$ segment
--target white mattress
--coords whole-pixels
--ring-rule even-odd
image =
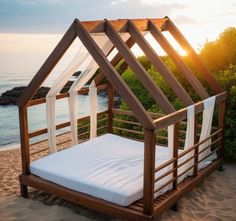
[[[111,134],[106,134],[75,146],[60,152],[55,153],[33,162],[30,166],[31,173],[47,180],[71,189],[77,191],[84,193],[109,201],[122,206],[126,206],[143,197],[143,159],[144,147],[143,143],[124,138]],[[160,146],[156,146],[156,166],[159,165],[168,160],[168,148]],[[155,190],[172,177],[170,176],[156,183]],[[159,195],[171,188],[170,184],[162,192],[156,193]],[[164,168],[158,175],[165,172],[169,168]]]

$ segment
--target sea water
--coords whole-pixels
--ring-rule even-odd
[[[32,78],[61,38],[61,35],[47,35],[25,34],[0,34],[0,94],[17,86],[24,86],[28,85]],[[19,133],[18,110],[17,106],[13,105],[9,105],[7,106],[0,106],[0,147],[12,146],[19,143]],[[35,130],[46,128],[46,108],[44,103],[39,105],[33,106],[28,108],[29,131],[31,132]],[[50,76],[43,85],[46,86],[51,86],[52,82],[61,74],[73,58],[77,51],[76,42],[75,42],[59,64],[55,67]],[[56,101],[56,124],[69,121],[68,98],[67,98]],[[85,95],[79,95],[78,98],[79,103],[78,114],[80,116],[86,116],[89,112],[89,96]],[[98,110],[101,111],[106,109],[107,105],[107,98],[98,96]],[[67,131],[65,129],[59,132]]]

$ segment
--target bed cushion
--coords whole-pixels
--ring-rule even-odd
[[[94,196],[122,206],[127,206],[138,199],[142,198],[143,192],[143,160],[144,146],[142,142],[135,141],[111,134],[108,134],[95,138],[67,149],[50,155],[35,161],[30,164],[31,173],[44,179],[74,190]],[[168,154],[168,148],[161,146],[156,146],[156,166],[161,164],[169,159]],[[165,178],[157,183],[155,189],[162,185],[163,182],[167,182]],[[170,186],[165,188],[160,194],[167,190]],[[165,173],[167,168],[160,172]]]

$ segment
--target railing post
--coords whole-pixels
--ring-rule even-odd
[[[27,111],[27,107],[19,107],[19,116],[20,132],[21,148],[21,152],[22,170],[22,174],[24,175],[28,175],[30,172],[29,168],[30,160],[29,151],[29,147],[28,128],[28,120]],[[26,185],[21,184],[21,196],[23,197],[27,197],[28,195],[28,189]]]
[[[174,124],[173,143],[173,158],[175,159],[173,163],[173,169],[174,167],[173,174],[173,179],[174,177],[173,185],[173,189],[176,190],[177,190],[177,186],[178,170],[178,157],[177,159],[178,155],[179,141],[179,123],[175,123],[177,124]]]
[[[143,208],[143,212],[145,215],[149,215],[149,216],[153,214],[153,210],[154,190],[154,183],[155,163],[155,130],[145,129],[144,132],[144,176],[143,195],[143,202],[144,200]]]
[[[198,161],[199,157],[198,159],[199,151],[199,145],[197,145],[194,149],[194,156],[195,154],[194,161],[194,166],[193,175],[196,177],[198,174]],[[197,136],[198,130],[198,114],[195,114],[195,118],[194,123],[195,121],[194,125],[195,123],[194,128],[194,145],[198,143],[198,134]]]
[[[223,137],[224,132],[224,127],[225,115],[226,101],[224,100],[223,102],[219,103],[219,113],[218,122],[219,128],[222,128],[223,130],[219,133],[218,134],[217,138]],[[224,149],[223,143],[223,139],[221,139],[220,143],[219,141],[220,148],[217,152],[217,157],[219,158],[223,158],[223,147]]]
[[[107,88],[108,92],[108,132],[111,133],[112,133],[113,119],[113,112],[112,112],[114,105],[114,95],[115,93],[113,85],[110,82],[108,85],[108,90]]]

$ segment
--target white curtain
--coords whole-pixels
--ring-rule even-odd
[[[56,80],[51,87],[47,95],[46,96],[46,113],[47,119],[48,135],[48,139],[50,150],[51,154],[52,153],[56,152],[56,132],[55,111],[55,107],[56,95],[58,94],[69,79],[74,73],[82,63],[84,59],[88,56],[88,54],[82,44],[80,47],[76,55],[72,61],[63,72]]]
[[[204,109],[203,114],[202,127],[199,142],[200,142],[210,136],[212,127],[212,123],[215,105],[215,103],[216,97],[214,96],[204,100]],[[205,157],[211,153],[211,148],[208,148],[200,154],[199,155],[199,160],[203,159]],[[199,152],[203,150],[203,149],[211,144],[211,139],[208,140],[201,145],[199,147]],[[207,165],[208,165],[209,161],[208,158],[199,163],[198,168],[199,169],[201,169]],[[214,157],[214,156],[210,158],[213,159]]]
[[[90,139],[95,138],[97,135],[97,90],[96,86],[95,81],[92,81],[89,88],[90,104]]]
[[[69,103],[70,119],[71,129],[72,145],[76,145],[78,142],[77,122],[78,114],[78,102],[77,91],[81,89],[92,77],[96,71],[97,71],[98,67],[97,63],[92,59],[88,66],[88,67],[85,71],[81,73],[77,80],[73,83],[69,91],[70,94]],[[104,45],[102,49],[105,55],[107,55],[111,49],[112,49],[113,45],[110,40],[107,40],[106,44]],[[96,100],[94,92],[93,95],[91,99]],[[94,124],[91,120],[91,127],[96,124]],[[94,129],[93,127],[92,131],[93,131],[97,128]],[[93,116],[94,120],[95,116]]]
[[[195,121],[195,109],[194,105],[192,105],[187,107],[187,124],[186,135],[185,139],[184,150],[186,150],[194,145],[194,139]],[[194,159],[191,160],[179,168],[178,169],[178,174],[180,174],[182,173],[193,165]],[[184,161],[190,158],[194,155],[194,150],[192,150],[181,158],[182,161]],[[178,178],[178,182],[180,182],[191,173],[192,170],[188,171],[184,174]]]
[[[74,73],[80,68],[81,74],[73,84],[70,89],[69,93],[70,93],[69,103],[70,117],[72,135],[72,144],[74,145],[78,143],[77,138],[77,116],[78,108],[77,91],[83,87],[91,78],[98,68],[98,66],[92,58],[84,46],[80,43],[80,47],[77,54],[72,61],[59,77],[56,79],[46,97],[46,113],[47,117],[48,137],[50,149],[50,153],[56,152],[56,129],[55,110],[55,106],[56,96]],[[112,44],[105,34],[92,34],[93,38],[102,49],[105,55],[109,53],[113,46]],[[119,52],[114,48],[112,52],[108,58],[109,61]],[[129,38],[129,34],[121,34],[122,39],[125,41]],[[81,66],[84,67],[81,71]],[[146,35],[146,33],[143,34]]]

